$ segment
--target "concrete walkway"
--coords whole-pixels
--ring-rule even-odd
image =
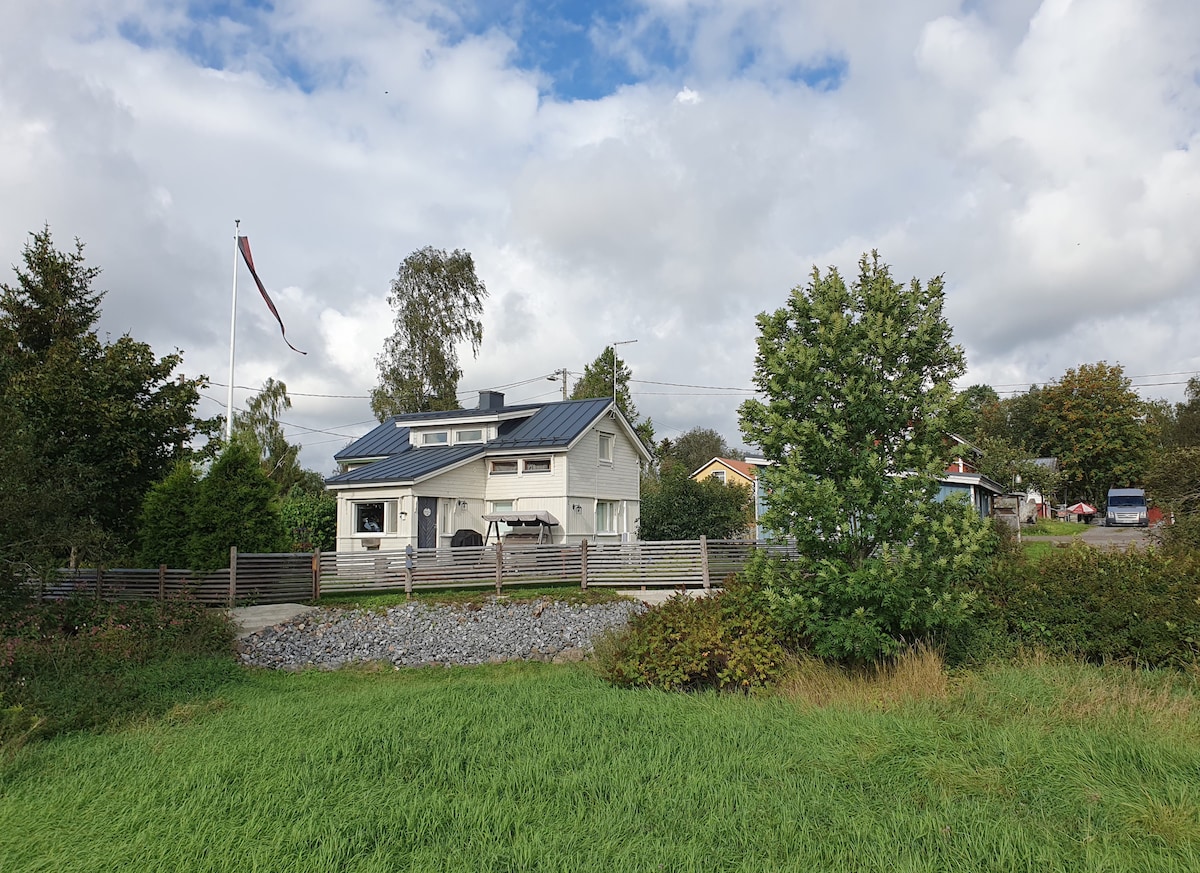
[[[308,605],[293,603],[285,603],[232,608],[229,612],[237,628],[236,638],[242,639],[267,628],[295,618],[307,612],[315,612],[316,608]]]
[[[617,589],[614,593],[651,605],[661,604],[679,592],[675,589],[650,589],[646,590],[634,589]],[[708,596],[719,591],[719,588],[715,587],[708,590],[701,588],[694,589],[690,588],[685,591],[689,597],[701,597]]]

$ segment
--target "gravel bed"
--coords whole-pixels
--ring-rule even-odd
[[[646,607],[633,601],[586,605],[544,600],[515,603],[495,599],[483,604],[453,605],[429,605],[411,602],[380,611],[321,608],[244,638],[238,646],[243,664],[278,669],[333,669],[359,662],[389,662],[398,666],[498,663],[509,660],[578,660],[591,650],[595,640],[607,629],[624,625],[632,615]]]

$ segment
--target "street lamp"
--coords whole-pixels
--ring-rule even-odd
[[[637,339],[622,341],[616,341],[612,343],[613,353],[613,394],[614,404],[617,404],[617,385],[618,363],[616,351],[616,346],[637,343]]]

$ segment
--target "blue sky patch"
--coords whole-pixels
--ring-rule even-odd
[[[798,65],[789,72],[788,77],[790,81],[804,84],[813,90],[822,91],[835,91],[843,84],[849,68],[848,62],[845,58],[837,57],[828,57],[813,65]]]

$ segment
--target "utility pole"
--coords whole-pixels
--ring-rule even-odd
[[[613,353],[613,399],[615,405],[617,403],[618,379],[618,360],[616,352],[616,346],[637,343],[638,339],[631,339],[629,340],[613,342],[611,345]]]
[[[569,372],[565,367],[554,371],[553,375],[546,377],[550,381],[554,381],[561,378],[562,384],[562,398],[564,402],[568,400],[568,380]]]

